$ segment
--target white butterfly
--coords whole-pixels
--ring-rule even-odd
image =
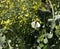
[[[31,24],[32,28],[34,28],[35,29],[40,27],[40,23],[35,21],[34,20]]]

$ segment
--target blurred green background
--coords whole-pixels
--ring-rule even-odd
[[[60,16],[60,0],[0,0],[0,49],[60,49],[60,18],[59,20]],[[38,26],[39,23],[40,27],[36,27]],[[33,22],[34,22],[34,24],[30,24]],[[33,26],[36,28],[31,27]],[[38,24],[37,23],[38,21]]]

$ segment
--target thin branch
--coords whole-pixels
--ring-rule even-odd
[[[53,20],[52,25],[52,31],[55,25],[55,22],[54,18],[55,20],[54,15],[54,9],[52,4],[50,0],[48,0],[52,9]]]

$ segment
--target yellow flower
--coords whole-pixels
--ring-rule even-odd
[[[10,9],[12,9],[14,7],[14,3],[11,3],[10,5]]]
[[[6,1],[6,0],[2,0],[1,3],[7,2]]]
[[[2,20],[1,23],[2,24],[7,24],[8,25],[11,21],[9,19],[6,21]]]
[[[9,19],[5,22],[6,24],[10,23],[10,21]]]
[[[24,21],[20,20],[20,24],[21,23]]]
[[[0,3],[0,8],[2,6]]]
[[[6,8],[8,8],[7,4],[5,7]]]
[[[24,5],[21,7],[23,11],[26,10],[26,6]]]
[[[32,3],[37,5],[37,2],[34,2]]]
[[[38,18],[36,18],[36,21],[40,21],[40,19]]]
[[[46,8],[44,7],[41,8],[43,9],[41,10],[46,11]]]
[[[55,28],[58,29],[58,26],[56,24]]]
[[[37,10],[38,8],[36,5],[32,7],[33,9]]]
[[[5,27],[4,25],[4,29],[7,29],[6,25]]]
[[[4,21],[2,19],[1,24],[4,24]]]
[[[25,17],[29,16],[29,13],[28,13],[24,15],[27,16]]]

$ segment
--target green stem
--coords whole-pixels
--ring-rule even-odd
[[[52,4],[50,0],[48,0],[52,9],[52,10],[53,20],[54,18],[54,9]]]
[[[54,9],[52,4],[50,0],[48,0],[52,9],[53,21],[52,25],[52,29],[53,29],[55,25],[54,14]]]

